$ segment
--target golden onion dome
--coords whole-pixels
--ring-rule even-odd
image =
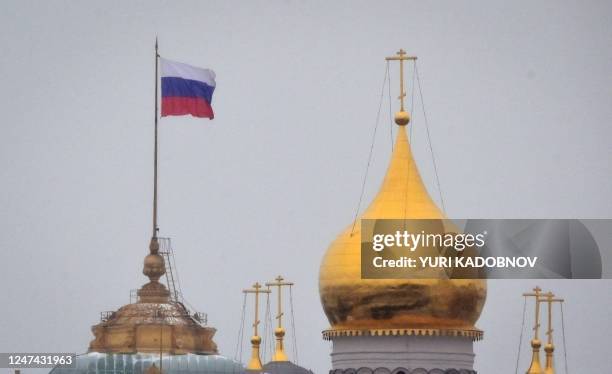
[[[354,229],[352,223],[332,242],[322,261],[319,278],[319,291],[324,311],[331,325],[331,330],[324,332],[325,337],[341,334],[353,334],[365,330],[393,330],[388,333],[433,334],[447,334],[464,335],[479,338],[482,334],[474,325],[480,315],[486,296],[486,281],[479,279],[412,279],[361,279],[361,219],[446,219],[444,215],[432,200],[424,186],[412,155],[406,133],[409,116],[400,111],[396,117],[396,122],[399,126],[392,158],[381,188],[371,204],[356,222]]]

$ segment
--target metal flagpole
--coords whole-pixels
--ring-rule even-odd
[[[154,136],[154,179],[153,202],[153,216],[152,239],[156,239],[157,237],[158,226],[157,225],[157,190],[158,152],[158,79],[158,63],[159,59],[158,48],[158,41],[156,36],[155,47],[155,103]]]

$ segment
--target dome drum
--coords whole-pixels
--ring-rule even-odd
[[[136,303],[126,305],[110,315],[108,319],[91,328],[95,338],[90,344],[89,352],[121,353],[150,352],[164,352],[175,354],[195,353],[202,354],[214,354],[218,353],[216,345],[212,339],[217,329],[211,327],[203,326],[192,318],[184,307],[179,303]]]

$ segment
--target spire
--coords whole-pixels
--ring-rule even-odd
[[[546,333],[548,337],[548,341],[544,348],[546,356],[545,368],[543,372],[545,374],[553,374],[555,373],[553,361],[554,351],[553,337],[552,318],[552,306],[553,302],[563,302],[563,299],[555,298],[555,295],[551,292],[547,292],[544,296],[542,301],[547,303],[548,309],[548,328]]]
[[[406,128],[410,120],[410,114],[404,110],[405,91],[403,81],[404,61],[417,59],[413,56],[407,56],[405,52],[400,49],[396,56],[386,57],[388,61],[400,61],[400,94],[398,98],[400,102],[400,111],[395,114],[395,121],[399,128],[396,138],[391,161],[381,187],[374,200],[360,219],[378,218],[395,219],[413,219],[426,218],[433,219],[444,218],[443,214],[430,197],[422,180],[411,150]]]
[[[526,374],[543,374],[540,362],[540,355],[541,341],[539,340],[540,314],[540,301],[541,289],[537,286],[533,289],[534,293],[526,293],[522,296],[529,297],[535,297],[535,316],[534,333],[534,337],[531,342],[533,352],[532,357],[531,364]]]
[[[284,315],[282,311],[282,287],[285,286],[293,287],[293,283],[289,282],[285,282],[285,279],[279,275],[275,280],[275,282],[270,282],[266,283],[266,287],[271,287],[275,286],[278,287],[277,312],[276,318],[278,322],[277,328],[275,330],[274,334],[276,338],[276,346],[274,354],[272,358],[273,362],[285,361],[289,361],[284,349],[284,344],[283,339],[285,335],[285,330],[282,325],[282,316]]]
[[[382,184],[377,195],[361,217],[359,219],[375,219],[379,218],[394,219],[442,219],[446,217],[431,198],[422,180],[413,156],[407,135],[406,126],[401,126],[398,130],[391,161]]]
[[[263,369],[261,360],[260,355],[260,349],[259,349],[262,339],[258,334],[259,316],[259,293],[270,293],[270,290],[262,290],[262,286],[258,282],[254,284],[252,289],[243,290],[243,293],[250,293],[254,294],[255,300],[254,316],[254,320],[253,327],[254,331],[253,335],[251,339],[252,349],[252,353],[251,358],[246,368],[248,372],[249,371],[260,371]]]

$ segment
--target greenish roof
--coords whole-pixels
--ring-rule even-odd
[[[147,353],[125,354],[109,354],[93,352],[77,356],[75,368],[57,367],[51,370],[50,374],[146,374],[145,372],[154,362],[159,369],[159,355]],[[162,374],[239,374],[244,372],[244,367],[237,361],[218,355],[207,355],[186,354],[182,355],[164,355],[162,362]]]

